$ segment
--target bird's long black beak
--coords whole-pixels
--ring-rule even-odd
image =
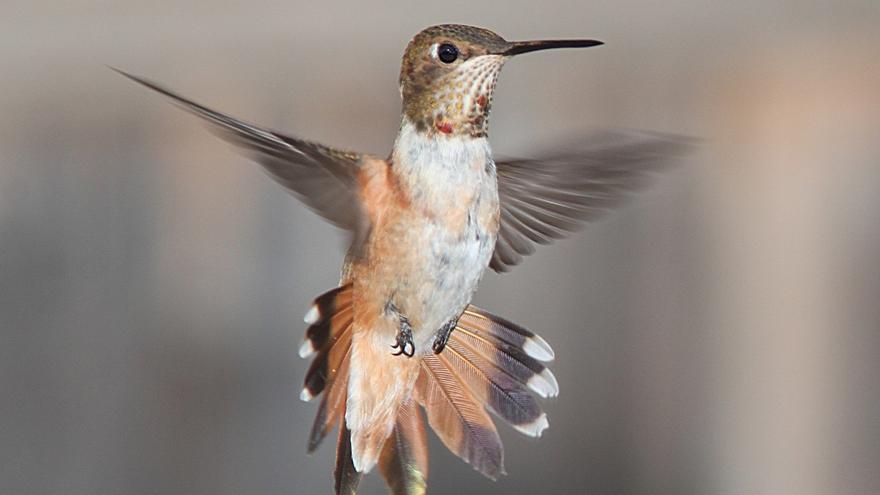
[[[510,42],[509,46],[505,49],[499,52],[500,55],[511,56],[541,50],[561,48],[582,48],[603,45],[603,41],[584,39],[572,39],[570,40],[544,40],[524,41]]]

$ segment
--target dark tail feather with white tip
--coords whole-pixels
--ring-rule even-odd
[[[352,309],[351,304],[351,284],[347,284],[320,295],[306,315],[305,320],[309,325],[300,352],[301,357],[315,356],[307,372],[300,398],[307,401],[318,395],[323,394],[309,437],[308,452],[314,452],[329,432],[339,425],[336,467],[334,473],[334,484],[336,495],[355,495],[362,474],[356,471],[352,462],[350,434],[344,423],[351,344]]]
[[[309,324],[304,341],[300,349],[300,356],[305,357],[316,354],[306,375],[300,398],[307,401],[324,392],[309,438],[308,451],[313,452],[344,416],[345,410],[351,338],[352,315],[351,306],[351,284],[334,289],[318,297],[304,319]]]

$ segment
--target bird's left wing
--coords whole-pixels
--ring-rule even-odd
[[[175,104],[206,121],[214,132],[226,140],[240,147],[264,168],[274,179],[304,202],[308,207],[337,226],[352,231],[356,240],[361,239],[368,229],[365,218],[359,206],[358,173],[365,155],[358,153],[339,150],[258,127],[213,110],[185,98],[155,83],[113,68],[122,75],[170,98]]]
[[[490,267],[498,272],[505,272],[535,251],[535,244],[546,244],[569,235],[617,204],[629,194],[645,185],[652,173],[673,161],[690,147],[691,140],[676,136],[641,132],[603,132],[570,147],[535,159],[500,160],[496,164],[500,206],[500,228]]]

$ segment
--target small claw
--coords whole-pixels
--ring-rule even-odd
[[[457,318],[450,321],[440,329],[432,345],[433,352],[436,354],[440,354],[445,348],[453,331],[457,324],[458,320]]]
[[[397,342],[390,347],[393,349],[400,349],[396,352],[392,352],[393,357],[394,356],[398,356],[405,353],[405,349],[407,344],[405,342],[402,346],[399,342]]]
[[[408,357],[413,357],[415,352],[414,345],[410,343],[407,343],[402,346],[393,345],[392,348],[399,348],[399,350],[391,353],[394,356],[405,355]],[[409,349],[409,351],[406,350]]]
[[[413,357],[415,352],[415,347],[412,338],[411,330],[403,330],[398,333],[396,342],[390,347],[393,349],[398,349],[397,352],[392,352],[393,356],[405,355],[408,357]]]
[[[434,342],[432,346],[433,352],[436,354],[440,354],[445,348],[447,343],[447,339],[437,338]]]

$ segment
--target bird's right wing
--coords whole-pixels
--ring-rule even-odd
[[[353,232],[356,240],[362,238],[368,228],[360,206],[358,184],[358,172],[365,155],[339,150],[258,127],[213,110],[183,97],[155,83],[119,70],[112,69],[124,76],[164,95],[185,110],[205,120],[216,134],[241,148],[264,168],[274,179],[304,202],[308,207],[335,225]]]

